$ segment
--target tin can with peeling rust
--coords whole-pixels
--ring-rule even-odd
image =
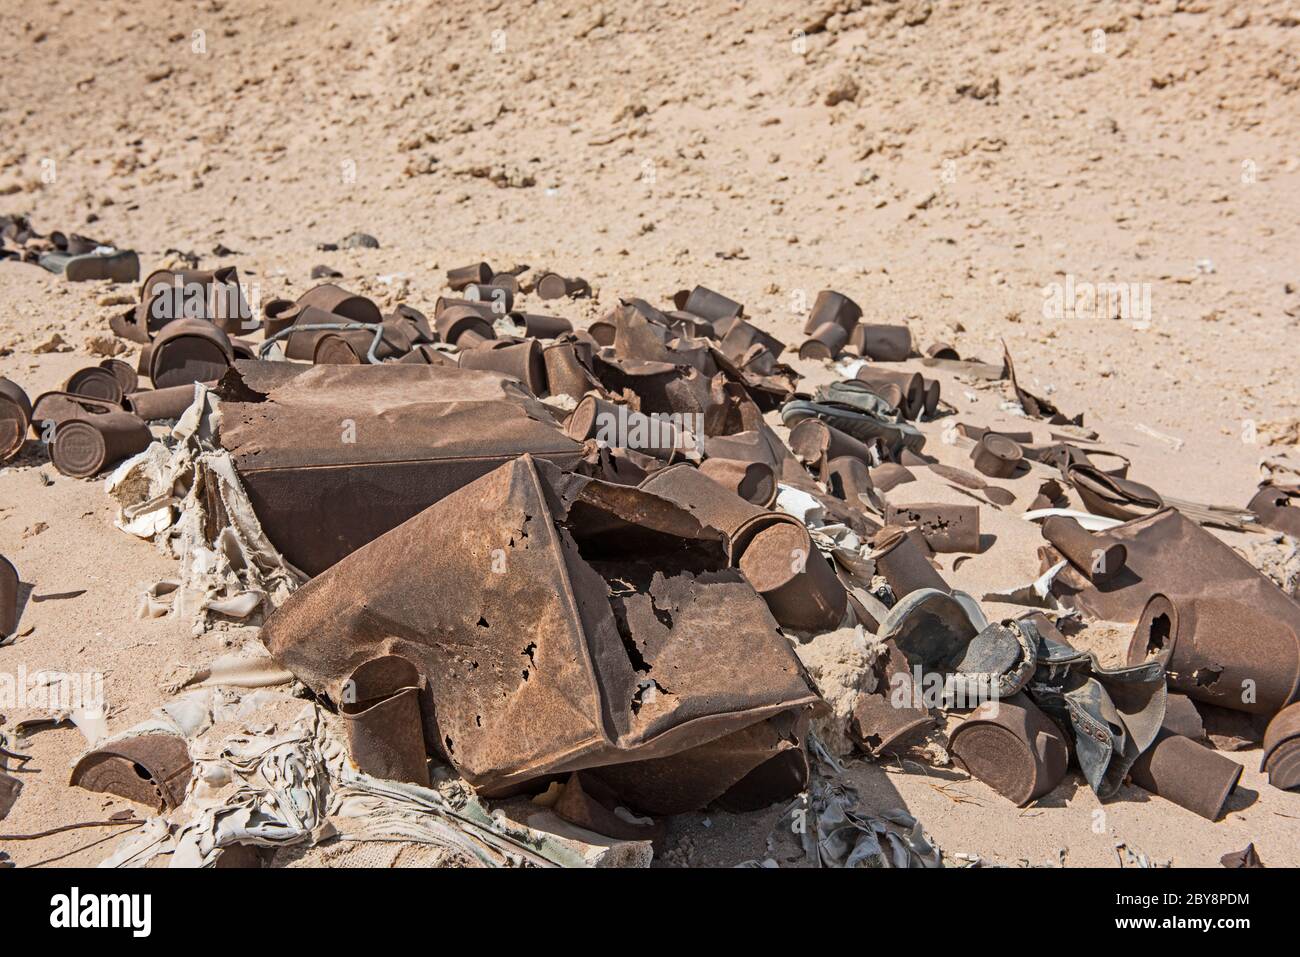
[[[917,589],[931,588],[950,593],[951,589],[931,564],[921,546],[910,537],[921,534],[917,530],[887,525],[873,537],[871,558],[875,561],[876,572],[887,579],[896,601]]]
[[[1248,713],[1273,715],[1296,700],[1300,685],[1300,641],[1291,626],[1249,604],[1229,598],[1176,596],[1156,593],[1147,601],[1129,646],[1128,661],[1133,665],[1156,657],[1165,663],[1170,690],[1182,693],[1198,701]]]
[[[1053,515],[1047,518],[1042,524],[1042,534],[1066,559],[1095,584],[1104,584],[1112,580],[1124,570],[1127,554],[1127,550],[1123,544],[1089,532],[1080,525],[1078,521],[1068,516]]]
[[[955,760],[971,774],[1018,806],[1024,806],[1052,790],[1065,776],[1069,758],[1069,749],[1066,739],[1054,722],[1022,692],[1002,700],[983,702],[954,730],[949,739],[949,748]]]
[[[1008,437],[992,432],[985,432],[971,450],[971,458],[976,469],[985,475],[996,478],[1009,478],[1016,473],[1023,458],[1023,451],[1019,444]]]
[[[1153,743],[1135,762],[1130,772],[1133,783],[1154,794],[1167,799],[1209,820],[1217,820],[1229,796],[1235,788],[1243,769],[1240,765],[1218,753],[1185,737],[1162,730]]]
[[[97,474],[106,467],[144,450],[153,439],[148,427],[141,419],[127,412],[112,412],[83,419],[73,419],[63,422],[57,427],[50,453],[51,459],[60,473],[71,477],[86,478]]]

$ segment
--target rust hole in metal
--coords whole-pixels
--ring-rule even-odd
[[[1160,614],[1153,617],[1148,630],[1147,655],[1151,656],[1159,653],[1164,649],[1170,636],[1171,624],[1168,614]]]
[[[651,594],[651,609],[657,620],[667,628],[671,629],[673,626],[673,617],[668,609],[661,608],[655,603],[654,596]]]
[[[1204,687],[1208,687],[1213,685],[1219,680],[1222,675],[1222,668],[1210,666],[1198,669],[1192,674],[1197,686]]]
[[[634,714],[638,714],[644,705],[653,701],[661,694],[667,695],[672,693],[660,685],[653,678],[640,684],[631,701],[631,709]]]

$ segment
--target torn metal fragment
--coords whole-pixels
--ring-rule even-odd
[[[73,769],[70,784],[92,791],[112,794],[160,810],[177,807],[183,800],[191,776],[192,762],[187,744],[183,736],[165,733],[143,733],[111,740],[83,755]]]
[[[960,552],[977,553],[981,551],[979,505],[959,505],[943,503],[909,503],[904,505],[886,504],[884,519],[887,525],[917,528],[931,549],[939,553]]]
[[[547,410],[515,383],[498,374],[434,366],[400,364],[297,367],[302,371],[274,369],[289,363],[240,363],[222,383],[220,443],[229,453],[268,538],[292,565],[314,575],[449,494],[525,452],[573,468],[582,458],[582,446],[562,433]]]

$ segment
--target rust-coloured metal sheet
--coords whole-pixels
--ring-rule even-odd
[[[1188,596],[1233,599],[1263,618],[1300,635],[1300,606],[1227,544],[1175,510],[1168,508],[1108,529],[1106,537],[1126,546],[1125,569],[1112,580],[1098,586],[1072,566],[1067,566],[1056,576],[1051,589],[1063,604],[1100,620],[1137,623],[1150,597],[1157,592],[1172,597]],[[1060,560],[1055,548],[1042,549],[1042,563],[1046,568]]]
[[[221,441],[232,457],[267,536],[292,564],[309,574],[317,574],[351,552],[525,451],[572,469],[582,458],[582,446],[561,432],[548,410],[512,381],[494,373],[430,365],[391,363],[382,365],[294,367],[289,363],[241,363],[222,383]]]
[[[346,679],[368,660],[389,655],[407,659],[427,683],[421,702],[426,740],[475,786],[496,794],[543,775],[676,755],[788,711],[809,708],[821,701],[760,596],[727,561],[722,534],[699,523],[689,512],[647,491],[566,473],[527,454],[504,464],[352,554],[297,592],[267,620],[262,637],[276,659],[317,692],[340,701]]]
[[[977,553],[981,551],[979,512],[979,505],[962,505],[942,503],[908,503],[899,505],[887,504],[884,516],[886,524],[918,528],[933,551],[942,553],[959,552]]]

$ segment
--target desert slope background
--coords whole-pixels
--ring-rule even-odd
[[[1244,507],[1256,487],[1260,460],[1300,440],[1300,255],[1300,14],[1279,2],[660,2],[179,2],[13,3],[0,43],[0,213],[29,213],[37,230],[76,230],[139,250],[144,272],[193,252],[204,268],[233,263],[262,300],[302,293],[317,263],[339,270],[348,289],[430,310],[449,267],[483,259],[586,276],[596,293],[556,311],[582,324],[631,294],[656,302],[699,282],[743,302],[758,324],[793,343],[816,291],[834,287],[860,302],[869,321],[908,323],[919,346],[946,339],[966,355],[997,361],[1005,339],[1023,384],[1089,425],[1134,462],[1132,476],[1178,497]],[[103,670],[115,728],[143,718],[164,699],[168,676],[256,638],[236,628],[193,637],[186,621],[135,619],[136,595],[175,564],[115,529],[102,483],[68,480],[31,451],[0,473],[0,548],[34,587],[18,642],[0,650],[0,668]],[[1177,864],[1209,865],[1253,839],[1267,864],[1300,864],[1300,799],[1275,791],[1211,824],[1156,798],[1110,803],[1099,831],[1093,794],[1070,787],[1046,808],[1018,811],[966,775],[864,765],[855,770],[870,801],[907,805],[944,849],[1014,863],[1117,864],[1116,843]],[[86,363],[128,287],[67,283],[31,265],[0,261],[0,371],[36,395]],[[67,789],[65,769],[83,746],[77,731],[61,728],[31,739],[39,767],[3,829],[26,832],[110,813],[102,796]],[[674,820],[668,863],[729,864],[761,855],[774,815],[715,814]],[[1150,316],[1044,317],[1044,288],[1067,282],[1149,284]],[[970,590],[1022,582],[1037,571],[1032,527],[965,564],[953,583]],[[98,863],[113,842],[79,850],[102,832],[70,832],[8,850],[20,862]],[[945,396],[974,422],[1001,415],[1001,394],[944,381]],[[359,230],[379,238],[380,249],[318,250]],[[834,378],[831,368],[802,363],[808,386]],[[1248,757],[1244,787],[1268,791]]]

